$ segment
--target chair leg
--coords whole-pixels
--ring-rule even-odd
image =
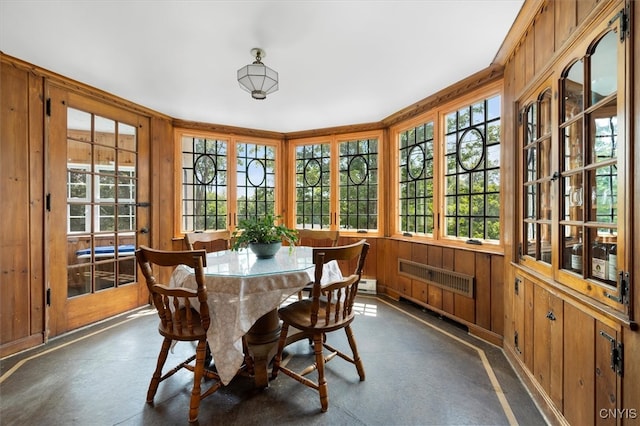
[[[328,387],[325,375],[324,367],[325,367],[323,351],[323,334],[316,334],[313,336],[314,346],[314,351],[318,377],[318,389],[320,397],[321,409],[322,412],[326,412],[328,408]]]
[[[189,422],[193,422],[197,421],[198,414],[201,397],[201,384],[204,374],[207,343],[205,339],[198,342],[196,350],[196,355],[194,371],[194,382],[190,401],[189,418]]]
[[[244,355],[244,359],[246,371],[248,374],[252,375],[254,374],[254,370],[253,359],[250,354],[246,336],[243,336],[242,341]]]
[[[354,363],[361,381],[365,381],[365,373],[363,364],[361,359],[359,356],[355,339],[350,325],[345,327],[345,331],[350,346],[353,354]]]
[[[162,344],[160,352],[158,357],[156,369],[153,375],[148,389],[147,398],[147,403],[152,403],[158,388],[158,386],[161,380],[162,370],[166,361],[168,354],[172,341],[172,339],[165,337]]]
[[[278,343],[276,354],[273,360],[272,367],[272,371],[271,378],[272,380],[276,378],[282,358],[282,354],[284,349],[287,337],[289,325],[287,323],[283,323],[281,328],[281,332]]]

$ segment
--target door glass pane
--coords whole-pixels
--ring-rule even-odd
[[[591,93],[591,105],[595,104],[605,97],[617,92],[617,52],[619,41],[617,34],[613,31],[609,31],[596,45],[590,57]]]
[[[582,144],[583,138],[582,123],[582,119],[579,119],[563,129],[564,147],[564,169],[569,170],[582,167],[583,165],[583,157],[584,157]]]
[[[67,108],[67,231],[68,297],[74,297],[108,288],[115,288],[121,283],[135,282],[135,268],[130,267],[135,261],[133,249],[119,250],[123,246],[136,247],[135,229],[137,172],[136,145],[136,127],[72,108]],[[119,270],[126,271],[127,278],[121,279]],[[117,258],[122,267],[118,267]]]
[[[573,64],[567,73],[565,79],[563,79],[563,89],[564,97],[563,102],[564,106],[563,110],[565,122],[582,112],[584,103],[583,100],[584,73],[584,68],[583,61],[580,60]]]
[[[592,183],[591,198],[591,207],[589,220],[604,223],[617,223],[617,167],[613,165],[610,166],[600,167],[590,172],[589,176]]]
[[[591,146],[593,158],[593,162],[601,162],[617,158],[617,138],[618,134],[617,111],[615,100],[611,100],[607,105],[600,107],[591,115],[592,120],[591,131],[592,129]]]

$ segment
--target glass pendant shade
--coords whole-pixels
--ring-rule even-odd
[[[261,50],[256,53],[256,61],[249,65],[243,67],[237,71],[237,79],[242,89],[250,93],[254,99],[265,99],[267,94],[273,93],[278,90],[278,73],[270,68],[265,66],[260,60],[264,54]],[[255,48],[252,53],[256,50]]]

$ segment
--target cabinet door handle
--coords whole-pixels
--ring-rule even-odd
[[[553,312],[551,311],[550,311],[546,314],[546,318],[548,318],[550,320],[555,321],[556,319],[556,318]]]

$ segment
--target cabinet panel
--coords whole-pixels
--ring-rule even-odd
[[[596,413],[594,413],[596,423],[600,425],[616,425],[616,417],[609,414],[615,412],[616,408],[620,408],[618,401],[617,395],[619,395],[618,378],[616,374],[611,368],[611,357],[612,343],[610,338],[614,338],[616,342],[613,342],[614,348],[619,339],[619,334],[613,329],[596,320],[595,353],[595,405]]]
[[[558,409],[562,410],[562,367],[563,345],[562,335],[563,331],[563,301],[539,286],[535,286],[534,293],[534,375],[536,379],[550,397]]]
[[[567,303],[564,310],[564,317],[567,327],[564,336],[564,381],[563,392],[566,397],[564,401],[564,416],[570,424],[585,426],[594,424],[594,377],[595,359],[593,350],[595,329],[595,320],[577,308]]]
[[[513,343],[515,351],[522,361],[524,361],[525,351],[525,290],[524,278],[517,276],[514,281],[513,296],[513,312],[512,317],[514,321],[514,330]]]

